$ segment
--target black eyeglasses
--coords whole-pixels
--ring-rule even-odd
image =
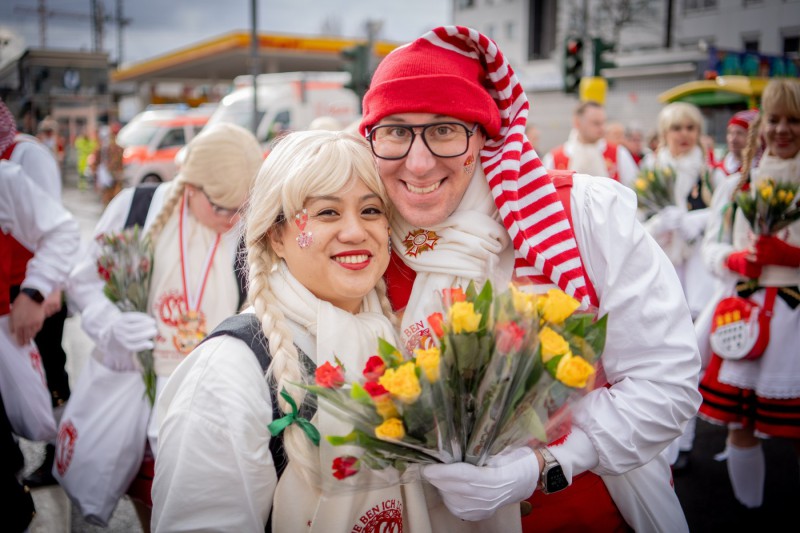
[[[471,130],[465,125],[457,122],[441,122],[435,123],[413,125],[391,124],[376,126],[369,132],[368,137],[374,155],[381,159],[392,160],[402,159],[407,156],[415,139],[418,134],[417,130],[421,129],[420,134],[425,145],[434,156],[445,158],[457,157],[466,153],[469,146],[469,140],[478,128],[477,122]]]
[[[207,200],[213,211],[216,215],[231,218],[239,212],[240,208],[233,209],[231,208],[226,208],[214,203],[210,198],[208,194],[201,188],[199,188]]]

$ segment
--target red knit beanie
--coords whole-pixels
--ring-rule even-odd
[[[400,113],[430,113],[446,115],[468,122],[478,122],[490,138],[496,136],[500,130],[501,120],[497,105],[482,83],[487,78],[485,69],[479,60],[435,45],[425,38],[420,38],[391,52],[379,65],[373,76],[370,88],[363,98],[363,116],[360,126],[361,133],[366,135],[368,129],[387,116]]]
[[[727,125],[734,125],[739,126],[747,130],[749,129],[749,125],[757,118],[758,114],[758,110],[744,110],[746,111],[741,111],[734,114],[729,121]]]

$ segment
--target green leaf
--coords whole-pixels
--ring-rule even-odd
[[[400,352],[395,346],[384,339],[379,337],[378,342],[378,352],[380,356],[388,366],[396,366],[403,361],[402,356],[399,356]]]

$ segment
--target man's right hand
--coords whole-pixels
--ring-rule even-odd
[[[155,319],[150,315],[139,312],[123,312],[117,316],[110,328],[107,349],[103,362],[107,367],[120,371],[132,370],[136,368],[133,359],[133,353],[154,348],[153,338],[158,334]]]
[[[21,346],[28,344],[41,329],[44,321],[46,317],[44,305],[35,301],[24,292],[20,292],[11,305],[9,321],[10,332],[14,337],[17,343]]]
[[[747,278],[754,279],[758,278],[761,274],[762,267],[754,261],[756,258],[752,251],[746,250],[739,250],[731,253],[726,260],[726,265],[728,269]]]

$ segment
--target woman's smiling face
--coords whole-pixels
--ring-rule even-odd
[[[285,260],[291,274],[317,297],[347,311],[355,313],[359,311],[363,297],[373,289],[383,275],[389,263],[389,239],[386,207],[378,195],[373,192],[359,179],[352,178],[348,184],[333,195],[308,198],[304,205],[307,215],[307,221],[302,231],[296,220],[295,213],[286,213],[286,219],[279,228],[269,232],[272,246],[278,256]],[[310,234],[311,243],[305,247],[300,246],[301,231]]]

